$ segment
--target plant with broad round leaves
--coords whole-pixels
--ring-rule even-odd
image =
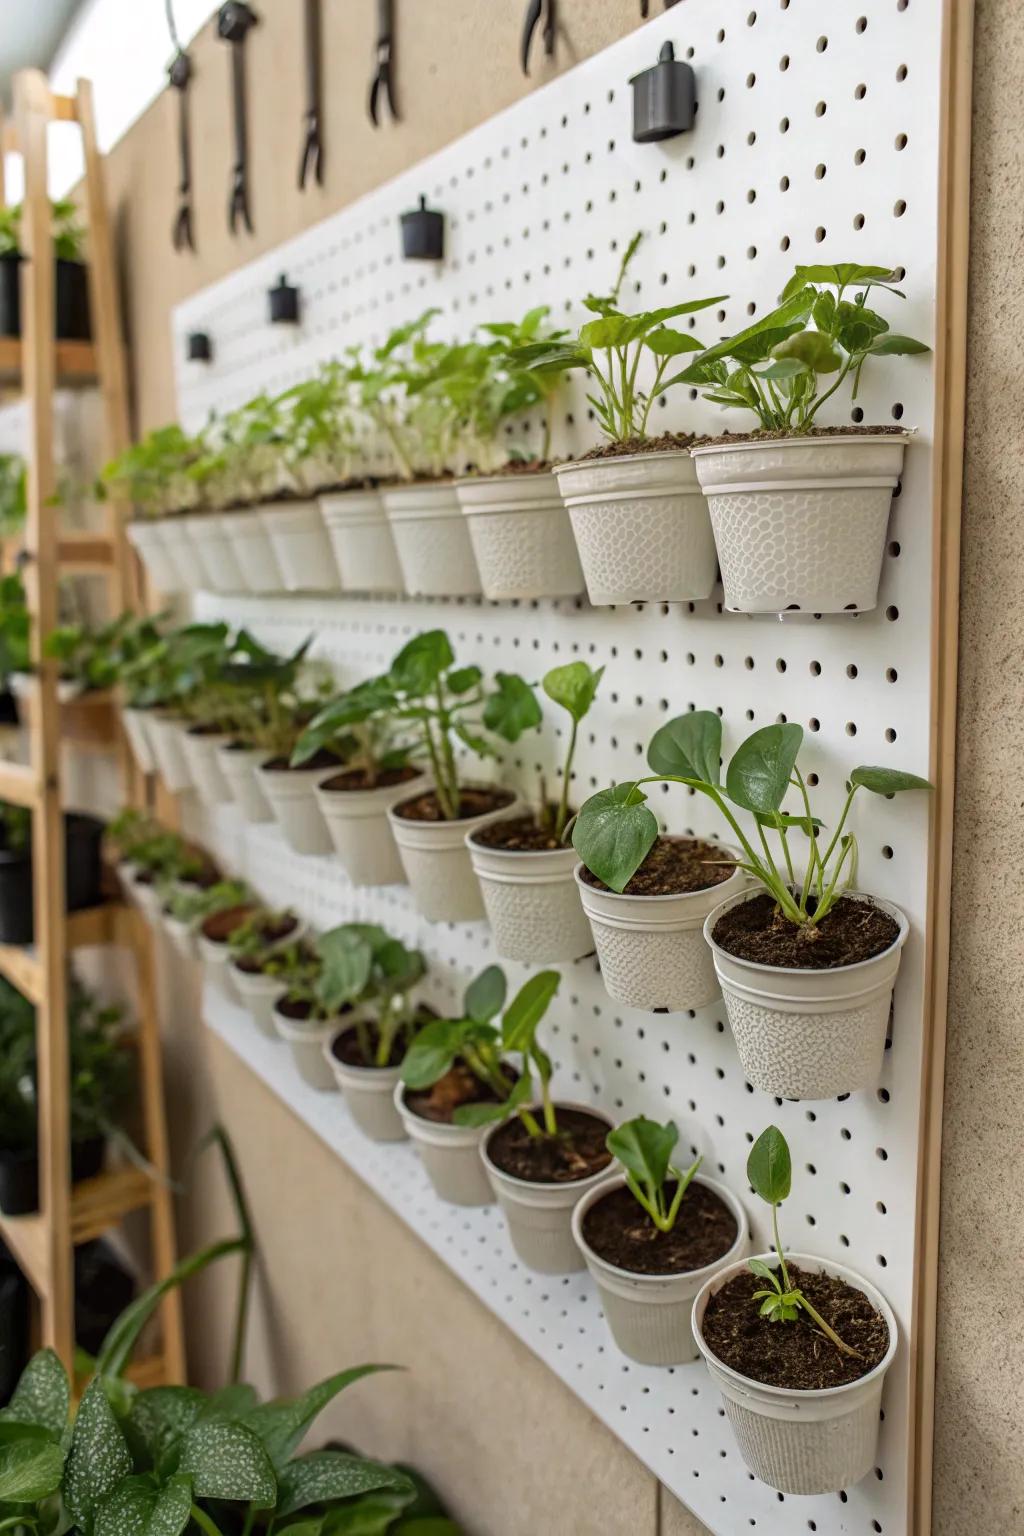
[[[652,775],[599,792],[585,803],[575,823],[572,840],[585,866],[612,890],[622,892],[659,836],[658,822],[647,803],[644,786],[653,783],[678,783],[709,797],[724,818],[743,853],[737,865],[766,889],[788,921],[811,930],[821,922],[852,882],[857,864],[857,840],[846,828],[851,807],[859,788],[888,798],[898,792],[931,788],[927,780],[913,774],[882,767],[861,766],[851,771],[846,799],[835,830],[822,852],[818,837],[824,826],[812,813],[807,782],[797,764],[804,729],[792,723],[770,725],[751,734],[734,753],[721,783],[722,720],[712,711],[694,711],[670,721],[654,735],[647,752]],[[789,839],[797,832],[807,841],[806,870],[800,880]],[[759,847],[747,835],[731,807],[748,812],[754,817]],[[798,792],[802,807],[796,815],[782,810],[783,802],[792,788]],[[777,836],[782,861],[772,854],[767,833]]]
[[[678,1141],[678,1129],[673,1122],[662,1124],[640,1116],[616,1127],[607,1137],[606,1145],[621,1167],[628,1187],[659,1232],[667,1234],[673,1230],[679,1217],[684,1197],[703,1160],[699,1155],[685,1172],[673,1165],[672,1156]],[[666,1185],[673,1180],[676,1187],[670,1199]]]

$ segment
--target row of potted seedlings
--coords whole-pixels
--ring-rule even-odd
[[[107,468],[105,484],[144,514],[128,530],[159,591],[187,591],[199,583],[218,591],[349,591],[519,599],[587,595],[594,604],[708,599],[720,566],[729,611],[838,613],[876,606],[890,507],[910,435],[901,426],[819,426],[820,408],[855,396],[868,360],[926,352],[925,344],[895,332],[867,300],[875,291],[900,296],[895,270],[852,264],[798,266],[774,309],[737,334],[707,346],[670,323],[725,302],[719,295],[629,315],[619,305],[639,236],[629,246],[612,293],[584,300],[591,317],[575,335],[549,327],[547,308],[532,309],[520,322],[484,325],[469,342],[447,344],[428,339],[434,309],[396,331],[376,350],[350,353],[274,401],[262,396],[192,438],[176,427],[161,429]],[[681,385],[757,419],[753,431],[707,439],[650,430],[653,405]],[[565,374],[585,372],[601,443],[576,461],[551,463],[552,426]],[[380,480],[365,473],[367,439],[389,454],[394,472]],[[542,443],[527,430],[531,411],[544,417]]]

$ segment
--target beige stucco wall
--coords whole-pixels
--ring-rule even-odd
[[[1024,1433],[1020,1411],[1022,1323],[1016,1280],[1024,1209],[1019,1108],[1024,1050],[1024,831],[1019,784],[1024,750],[1021,517],[1023,481],[1018,337],[1022,328],[1020,83],[1024,76],[1024,9],[1018,0],[978,0],[967,476],[964,532],[960,747],[954,881],[954,932],[945,1127],[935,1532],[940,1536],[1016,1531],[1024,1520]],[[263,1385],[286,1391],[340,1364],[371,1358],[402,1362],[409,1373],[364,1384],[336,1408],[332,1426],[380,1454],[412,1457],[433,1475],[476,1536],[620,1536],[699,1536],[702,1528],[308,1131],[198,1025],[197,1001],[177,979],[167,1005],[169,1090],[177,1146],[185,1150],[217,1112],[238,1144],[255,1213],[261,1255],[250,1364]],[[230,240],[224,218],[230,156],[226,51],[205,37],[197,47],[194,116],[199,257],[171,253],[169,231],[174,211],[174,104],[164,96],[116,149],[111,162],[139,424],[150,427],[174,414],[168,314],[178,300],[317,220],[487,117],[528,90],[515,61],[522,5],[505,0],[399,0],[399,87],[405,122],[373,134],[363,112],[374,6],[348,3],[326,6],[328,175],[326,188],[299,196],[294,184],[301,106],[298,8],[291,0],[264,0],[262,25],[249,41],[256,237]],[[638,0],[574,0],[563,5],[558,65],[587,56],[637,25]],[[199,1286],[190,1299],[190,1355],[196,1377],[217,1381],[223,1367],[231,1294],[220,1280]],[[229,1217],[217,1177],[208,1170],[181,1209],[183,1247],[223,1230]],[[538,54],[535,84],[552,73]]]

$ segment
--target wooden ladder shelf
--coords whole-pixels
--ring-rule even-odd
[[[125,508],[107,503],[104,529],[96,534],[61,536],[52,504],[55,487],[53,395],[58,385],[98,384],[103,399],[104,453],[112,458],[130,442],[126,366],[121,338],[112,241],[90,84],[79,80],[75,96],[57,96],[39,71],[23,71],[14,78],[14,119],[0,129],[1,149],[19,152],[24,161],[25,193],[22,214],[22,338],[0,340],[0,384],[19,384],[29,404],[28,511],[22,554],[38,688],[29,715],[29,765],[0,762],[0,798],[32,809],[35,946],[0,946],[0,972],[36,1005],[40,1195],[38,1215],[0,1219],[0,1234],[39,1297],[41,1342],[55,1349],[70,1372],[74,1362],[74,1247],[107,1232],[133,1211],[148,1210],[153,1275],[160,1279],[175,1267],[175,1240],[158,1016],[151,936],[139,913],[119,901],[66,916],[64,833],[60,781],[61,721],[56,663],[42,655],[42,640],[58,623],[58,582],[62,570],[87,570],[107,579],[113,612],[139,605],[138,568],[124,534]],[[160,1179],[129,1168],[108,1172],[71,1186],[67,967],[76,948],[119,945],[133,954],[137,982],[139,1083],[146,1155]],[[55,342],[52,218],[48,192],[47,145],[49,125],[57,121],[78,123],[83,139],[93,342]],[[180,1293],[173,1289],[162,1302],[160,1348],[133,1373],[148,1385],[185,1380]],[[126,800],[143,804],[145,788],[119,730],[117,748]]]

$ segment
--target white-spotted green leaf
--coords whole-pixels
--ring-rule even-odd
[[[138,1460],[147,1460],[154,1467],[158,1467],[163,1458],[176,1447],[182,1437],[203,1411],[206,1401],[204,1394],[197,1389],[181,1386],[161,1386],[141,1392],[136,1396],[124,1425],[126,1436]]]
[[[161,1487],[155,1486],[148,1476],[127,1477],[103,1502],[97,1511],[93,1531],[95,1536],[181,1536],[189,1523],[192,1505],[191,1481],[186,1475],[177,1474]]]
[[[398,1492],[412,1490],[413,1485],[405,1475],[385,1466],[345,1453],[323,1450],[295,1459],[281,1474],[276,1515],[279,1519],[315,1504],[389,1488]]]
[[[33,1436],[0,1446],[0,1503],[35,1503],[47,1497],[59,1488],[63,1472],[64,1456],[60,1446],[51,1440]]]
[[[86,1389],[76,1415],[70,1451],[64,1475],[64,1499],[69,1511],[79,1525],[89,1528],[96,1508],[132,1470],[132,1460],[126,1440],[114,1416],[101,1378],[95,1378]]]
[[[23,1372],[8,1405],[0,1415],[4,1419],[38,1426],[58,1437],[62,1434],[67,1423],[70,1400],[70,1389],[66,1371],[58,1356],[52,1349],[43,1349],[35,1354]]]
[[[187,1431],[182,1444],[179,1470],[191,1476],[195,1496],[249,1503],[258,1508],[272,1508],[277,1498],[277,1482],[270,1458],[256,1434],[242,1423],[221,1419],[201,1419]]]
[[[279,1470],[284,1466],[316,1418],[337,1395],[349,1386],[368,1375],[397,1368],[389,1365],[369,1364],[340,1372],[326,1379],[294,1399],[280,1400],[257,1406],[247,1414],[243,1422],[260,1440],[275,1467]]]

